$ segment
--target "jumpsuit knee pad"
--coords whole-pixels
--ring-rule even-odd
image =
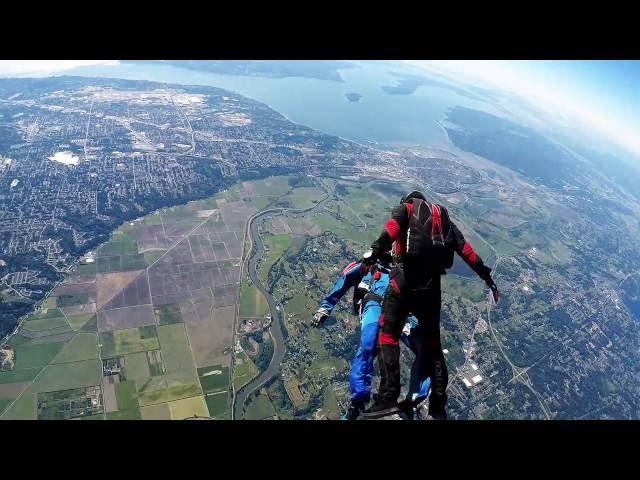
[[[428,376],[430,376],[432,380],[431,389],[435,394],[444,394],[448,383],[448,371],[445,358],[441,348],[441,343],[439,338],[430,338],[425,340],[426,353],[425,351],[426,360],[428,365],[427,370]]]
[[[436,394],[441,395],[445,394],[448,383],[448,370],[444,359],[439,359],[434,362],[433,366],[434,372],[433,371],[434,377],[432,387],[432,389]]]

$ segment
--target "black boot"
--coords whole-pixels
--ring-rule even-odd
[[[429,398],[429,417],[435,420],[446,420],[447,418],[446,412],[445,408],[447,400],[447,395],[443,394],[439,395],[432,392]]]
[[[398,405],[397,399],[400,393],[400,371],[399,362],[400,350],[399,345],[393,345],[385,344],[379,346],[379,354],[378,359],[381,377],[379,390],[372,406],[363,412],[362,416],[366,418],[378,418],[398,413],[401,411]]]
[[[391,415],[396,414],[401,412],[397,402],[393,401],[387,401],[380,398],[369,408],[363,411],[362,416],[368,419],[373,419]]]
[[[407,420],[413,420],[415,416],[414,405],[413,401],[408,398],[398,403],[399,408],[405,416],[406,416]]]
[[[346,417],[347,420],[356,420],[364,410],[364,402],[356,401],[352,400],[351,404],[347,412]]]

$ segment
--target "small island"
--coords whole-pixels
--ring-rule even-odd
[[[349,92],[351,93],[346,93],[345,96],[349,102],[359,102],[362,97],[362,95],[358,93],[354,92]]]
[[[429,83],[427,79],[411,75],[395,75],[400,77],[397,85],[385,85],[381,87],[384,92],[390,95],[410,95],[414,93],[419,86]]]

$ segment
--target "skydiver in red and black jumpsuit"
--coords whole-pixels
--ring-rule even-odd
[[[398,266],[390,272],[390,282],[384,296],[382,313],[379,319],[378,352],[381,379],[377,400],[364,415],[373,418],[388,415],[398,411],[397,400],[400,393],[399,340],[408,312],[412,313],[418,320],[416,341],[422,351],[417,357],[423,359],[421,367],[423,374],[431,376],[431,393],[429,401],[429,415],[434,419],[446,419],[446,389],[448,382],[448,374],[440,339],[441,277],[453,263],[454,252],[460,256],[491,289],[494,301],[498,301],[499,293],[487,267],[451,220],[445,207],[427,202],[422,192],[413,191],[401,200],[401,204],[393,209],[391,218],[387,221],[380,236],[372,245],[373,257],[389,250],[394,242]]]

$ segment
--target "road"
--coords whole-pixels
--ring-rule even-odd
[[[635,275],[640,273],[640,271],[636,271],[628,274],[619,282],[618,287],[619,289],[625,281],[629,278]]]
[[[272,208],[262,212],[250,219],[249,229],[251,241],[253,247],[252,254],[247,263],[248,267],[248,274],[253,284],[265,298],[268,304],[272,320],[270,332],[273,343],[273,355],[268,367],[255,378],[238,390],[234,395],[232,408],[233,414],[232,419],[242,419],[244,406],[248,397],[267,383],[278,373],[286,351],[282,329],[281,312],[276,308],[276,304],[272,296],[260,281],[257,270],[258,264],[264,253],[264,245],[258,231],[259,221],[265,217],[277,214],[291,213],[295,216],[310,213],[324,207],[324,204],[332,197],[328,194],[315,206],[305,209]]]
[[[537,399],[546,418],[548,420],[552,419],[552,414],[541,395],[537,391],[534,387],[527,373],[528,368],[519,367],[512,363],[512,362],[504,350],[501,343],[496,334],[491,322],[491,310],[492,304],[490,300],[488,306],[487,318],[489,329],[498,348],[505,361],[511,366],[513,373],[512,380],[518,381],[527,387]],[[502,257],[498,256],[495,264],[493,268],[493,276],[495,277],[500,261],[506,257]]]

